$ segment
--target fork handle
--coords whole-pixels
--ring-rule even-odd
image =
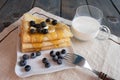
[[[98,77],[103,80],[116,80],[112,78],[108,76],[106,76],[108,75],[102,72],[99,72]]]

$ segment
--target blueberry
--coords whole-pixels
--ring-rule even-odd
[[[20,66],[25,66],[27,63],[27,61],[25,60],[21,60],[19,63]]]
[[[58,52],[57,50],[56,55],[59,56],[60,54],[59,50]]]
[[[53,20],[52,23],[54,25],[58,24],[57,23],[57,20]]]
[[[35,58],[36,56],[36,54],[35,53],[31,53],[31,58]]]
[[[57,61],[58,60],[58,56],[56,56],[52,57],[53,62],[54,61]]]
[[[57,62],[57,64],[62,64],[62,59],[58,59]]]
[[[41,54],[41,52],[37,51],[36,54],[36,56],[40,56]]]
[[[49,63],[45,63],[45,67],[48,68],[52,65]]]
[[[31,21],[29,22],[30,26],[35,26],[35,21]]]
[[[30,33],[33,34],[36,32],[34,29],[30,29]]]
[[[61,51],[61,54],[65,54],[66,52],[65,48],[64,50],[63,48]]]
[[[41,27],[43,28],[47,26],[46,23],[46,21],[45,23],[44,21],[40,23]]]
[[[55,52],[53,51],[53,49],[51,52],[50,50],[50,54]]]
[[[47,17],[46,22],[50,22],[50,18],[48,18]]]
[[[50,52],[50,56],[53,57],[55,56],[55,54],[53,50],[51,51]]]
[[[43,58],[42,61],[44,63],[48,63],[48,59],[47,58]]]
[[[29,59],[29,55],[25,54],[22,56],[23,60],[25,60]]]
[[[30,65],[26,65],[24,69],[26,72],[30,71],[31,70],[31,66]]]
[[[37,28],[41,28],[41,25],[39,24],[35,24],[36,29]]]
[[[61,54],[60,56],[59,54],[58,59],[63,59],[64,58]]]
[[[43,34],[47,34],[48,33],[48,29],[43,29],[42,32]]]

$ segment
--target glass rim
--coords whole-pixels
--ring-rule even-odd
[[[98,19],[102,19],[103,17],[103,12],[98,8],[94,6],[90,5],[83,5],[79,6],[76,10],[76,15],[79,15],[77,14],[79,9],[79,8],[84,7],[88,7],[86,6],[91,7],[95,9],[99,12],[102,17]]]

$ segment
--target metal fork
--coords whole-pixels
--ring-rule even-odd
[[[65,60],[69,63],[71,63],[81,67],[86,68],[90,70],[97,75],[100,79],[105,80],[116,80],[112,78],[106,74],[102,72],[96,71],[96,70],[91,68],[87,61],[86,62],[85,58],[77,54],[73,54],[75,53],[71,54],[73,53],[67,53],[64,57]]]

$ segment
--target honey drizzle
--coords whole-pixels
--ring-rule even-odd
[[[45,37],[41,34],[30,34],[30,39],[31,37],[30,41],[31,39],[31,43],[33,47],[36,51],[37,51],[41,50],[37,48],[42,46],[42,44],[36,43],[34,42],[42,42],[43,41],[43,37]],[[34,36],[35,35],[37,36]]]
[[[34,34],[30,34],[29,32],[30,37],[30,41],[32,45],[32,47],[36,50],[34,51],[38,51],[41,50],[37,48],[40,46],[41,48],[42,44],[36,44],[33,42],[42,42],[43,41],[43,37],[45,37],[41,34],[36,33]],[[41,19],[36,19],[38,20],[35,20],[36,25],[37,24],[43,21],[43,19],[39,20]],[[30,28],[29,29],[30,31]]]
[[[47,37],[50,42],[53,43],[54,47],[58,48],[57,47],[59,46],[58,42],[59,44],[58,40],[55,39],[62,39],[63,38],[65,33],[64,34],[64,29],[65,31],[66,27],[62,27],[65,25],[61,25],[59,22],[57,25],[54,26],[50,24],[52,23],[46,23],[48,24],[52,27],[55,27],[52,29],[55,29],[55,31],[47,34],[41,34],[37,33],[33,34],[29,34],[30,36],[30,41],[33,47],[36,51],[41,50],[37,48],[40,47],[44,46],[43,45],[42,42],[44,38]],[[36,20],[36,23],[39,23],[43,21],[44,20]],[[33,42],[40,42],[37,44],[33,44],[35,43]],[[52,41],[52,40],[56,40],[57,41]],[[40,43],[41,41],[41,44],[39,44]],[[29,28],[28,30],[30,30]]]

